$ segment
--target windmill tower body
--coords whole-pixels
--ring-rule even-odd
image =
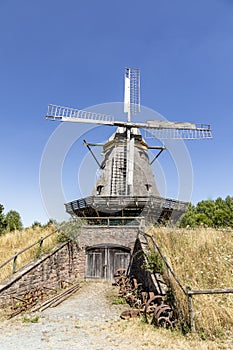
[[[131,160],[133,168],[133,176],[131,190],[127,184],[127,143],[126,136],[127,130],[123,127],[119,127],[116,131],[106,143],[103,147],[103,161],[101,165],[102,173],[96,184],[92,194],[100,196],[126,196],[130,194],[132,196],[144,196],[152,195],[159,196],[159,194],[154,178],[150,164],[148,153],[148,145],[143,139],[139,130],[132,128],[130,137],[134,139],[134,148],[131,154],[132,159]]]

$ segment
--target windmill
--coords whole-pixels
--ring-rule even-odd
[[[159,193],[152,174],[151,164],[165,150],[164,146],[149,146],[142,137],[140,129],[145,129],[145,136],[150,138],[184,140],[211,139],[212,135],[210,125],[185,122],[173,122],[162,120],[148,120],[144,122],[134,122],[133,117],[140,112],[140,70],[136,68],[126,68],[124,74],[125,87],[124,92],[124,111],[127,115],[127,121],[116,120],[115,116],[49,104],[46,119],[57,120],[63,122],[86,123],[111,126],[116,127],[116,131],[105,144],[91,144],[84,140],[84,144],[89,150],[97,162],[102,172],[90,197],[84,198],[65,204],[67,212],[74,216],[86,217],[90,222],[97,217],[127,217],[132,218],[144,214],[149,222],[155,223],[170,220],[174,222],[185,212],[188,203],[170,199],[162,198]],[[92,146],[103,146],[103,160],[101,165],[92,150]],[[149,162],[148,149],[154,149],[158,151],[153,161]]]

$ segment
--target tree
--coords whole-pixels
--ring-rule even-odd
[[[202,225],[213,227],[233,227],[233,197],[227,196],[225,200],[219,197],[215,200],[204,200],[197,203],[196,208],[194,205],[190,204],[187,211],[183,217],[180,222],[180,227],[196,227]]]
[[[202,225],[207,226],[213,226],[213,222],[206,214],[202,213],[196,213],[195,218],[197,227],[198,226]]]
[[[217,227],[233,227],[233,215],[229,210],[217,209],[213,218],[214,225]]]
[[[180,227],[196,227],[196,211],[195,206],[190,203],[186,212],[181,219],[180,223]]]
[[[6,222],[5,217],[3,213],[4,209],[3,205],[0,204],[0,235],[3,233],[6,227]]]
[[[217,207],[215,214],[213,218],[214,225],[218,227],[233,227],[233,197],[227,196],[224,201],[222,198],[217,198],[215,202]]]
[[[6,227],[7,231],[11,231],[18,230],[22,229],[23,227],[20,215],[17,211],[11,210],[6,214],[5,219],[6,223]]]
[[[197,203],[196,209],[197,213],[204,214],[208,217],[207,218],[211,220],[211,222],[213,218],[217,207],[214,201],[212,200],[204,200]]]
[[[226,202],[226,200],[225,200],[220,197],[218,197],[215,201],[216,206],[216,210],[220,209],[221,210],[225,211],[229,211],[229,208]]]
[[[228,196],[225,198],[225,202],[231,212],[233,212],[233,197]]]

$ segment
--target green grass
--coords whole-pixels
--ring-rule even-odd
[[[115,305],[126,304],[126,302],[125,298],[116,298],[112,300],[112,304]]]
[[[26,317],[26,315],[23,319],[23,322],[26,323],[38,323],[40,319],[40,317],[39,316],[31,317]]]

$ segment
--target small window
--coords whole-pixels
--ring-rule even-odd
[[[97,188],[97,195],[100,195],[104,186],[102,185],[98,185]]]
[[[146,188],[147,191],[150,192],[151,192],[151,187],[153,186],[149,184],[145,184]]]

